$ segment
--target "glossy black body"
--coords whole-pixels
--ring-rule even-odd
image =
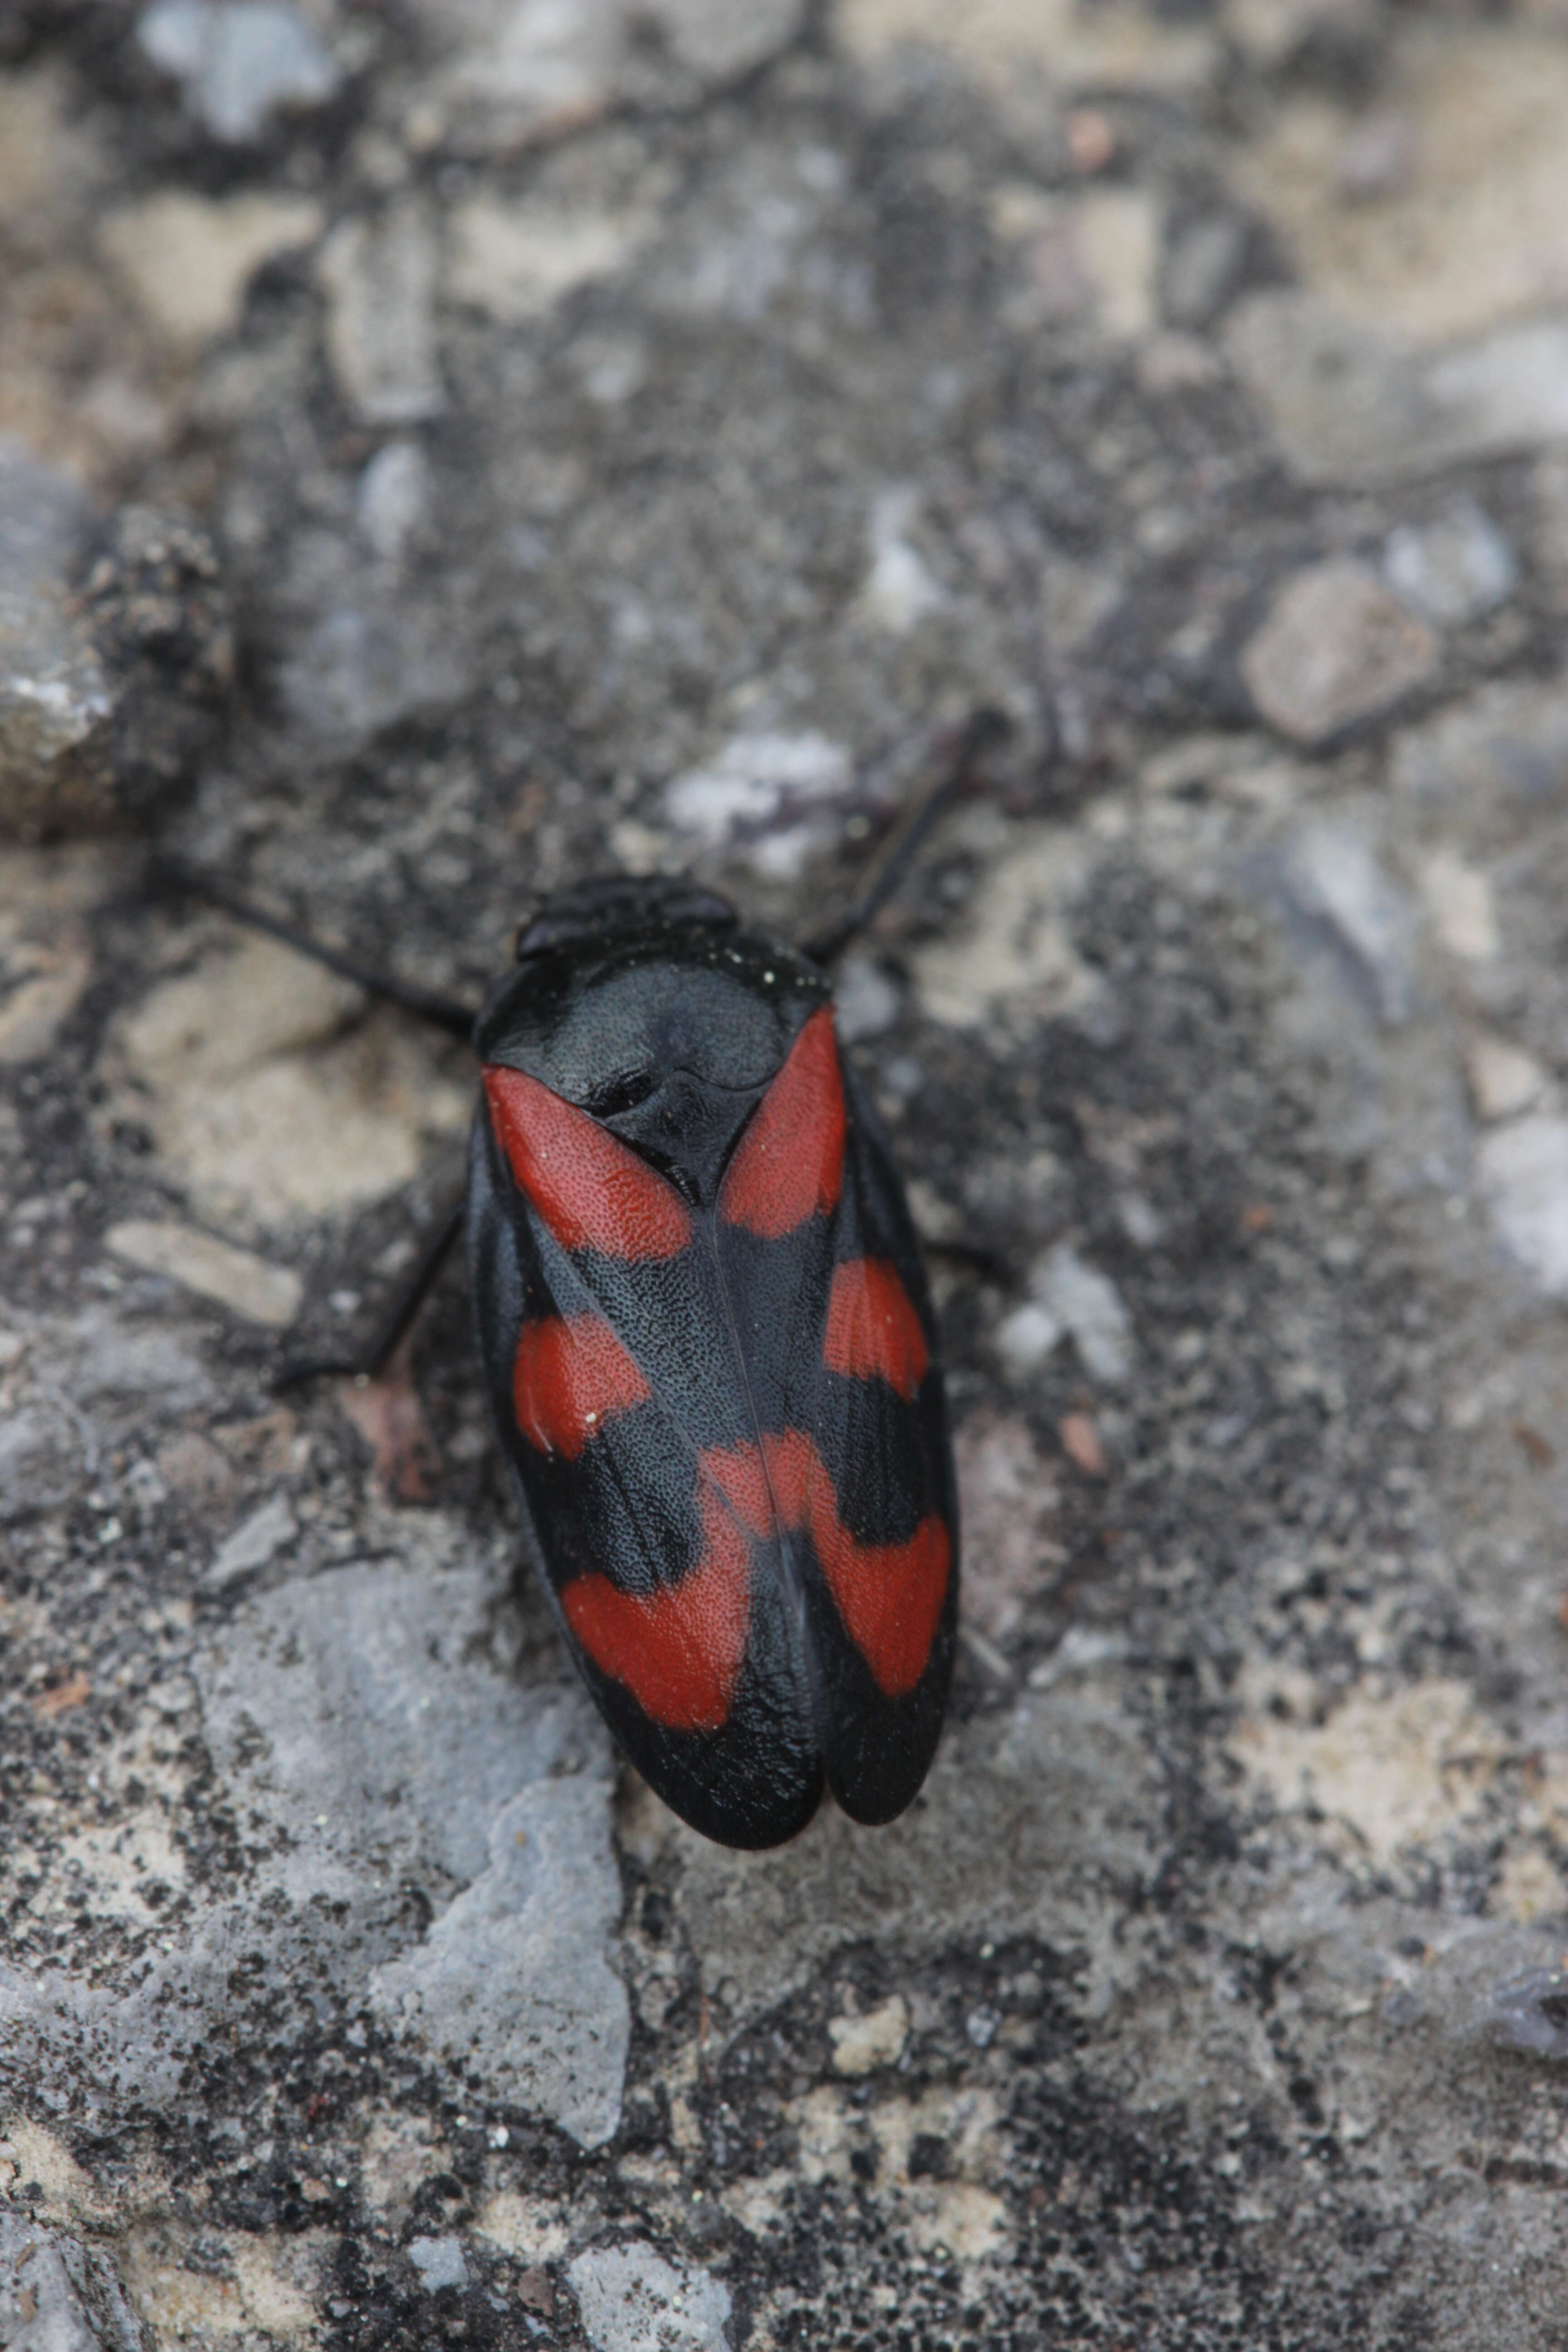
[[[482,1095],[471,1144],[468,1222],[470,1286],[489,1396],[539,1570],[594,1696],[623,1748],[669,1806],[705,1834],[734,1847],[768,1847],[795,1834],[814,1814],[826,1785],[856,1820],[884,1822],[909,1805],[931,1761],[951,1683],[958,1592],[956,1507],[933,1318],[910,1214],[886,1139],[853,1069],[840,1060],[847,1118],[842,1190],[836,1206],[775,1240],[724,1224],[714,1209],[724,1170],[805,1023],[832,1001],[828,976],[798,951],[739,924],[725,902],[683,885],[589,885],[551,900],[520,938],[517,966],[490,992],[474,1037],[487,1067],[520,1070],[594,1117],[674,1185],[692,1214],[692,1245],[658,1263],[630,1263],[556,1240],[516,1181]],[[906,1696],[886,1697],[846,1631],[803,1532],[777,1536],[758,1550],[745,1655],[727,1719],[715,1730],[667,1729],[574,1643],[559,1598],[574,1579],[596,1570],[626,1592],[647,1596],[679,1583],[698,1554],[697,1464],[708,1449],[746,1445],[790,1430],[808,1433],[831,1474],[840,1517],[861,1542],[896,1546],[933,1514],[952,1533],[952,1570],[925,1672]],[[524,1320],[590,1313],[605,1316],[649,1380],[651,1396],[609,1422],[575,1460],[541,1452],[519,1429],[511,1378]],[[914,1396],[824,1370],[824,1330],[834,1266],[865,1257],[895,1266],[933,1359]]]

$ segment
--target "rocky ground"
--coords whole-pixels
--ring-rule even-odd
[[[1,1342],[0,2336],[8,2347],[1321,2347],[1560,2346],[1568,2155],[1568,13],[1558,0],[1470,8],[1349,1],[626,1],[10,0],[0,28],[0,1198],[7,1240]],[[466,1055],[150,877],[156,843],[373,961],[473,996],[535,891],[596,867],[694,869],[794,929],[837,901],[952,728],[986,705],[1011,729],[901,903],[842,972],[841,1017],[899,1145],[927,1237],[989,1254],[937,1260],[966,1512],[966,1633],[950,1733],[921,1802],[880,1833],[829,1816],[770,1856],[706,1846],[621,1770],[525,1580],[453,1272],[393,1379],[278,1396],[281,1333],[335,1345],[359,1328],[460,1175]]]

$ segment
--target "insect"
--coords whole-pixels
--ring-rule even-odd
[[[960,1577],[955,1493],[932,1311],[906,1198],[874,1108],[835,1035],[828,962],[889,896],[990,730],[973,721],[951,768],[876,879],[840,924],[803,950],[742,923],[728,900],[689,881],[606,879],[550,897],[519,932],[515,961],[478,1013],[366,972],[218,889],[197,885],[234,913],[474,1042],[482,1069],[464,1202],[444,1222],[363,1360],[296,1367],[296,1372],[379,1370],[413,1318],[462,1221],[485,1385],[536,1562],[560,1629],[613,1734],[655,1790],[681,1818],[722,1844],[762,1849],[791,1838],[816,1812],[826,1787],[857,1822],[881,1824],[906,1809],[925,1778],[941,1730],[952,1668]]]

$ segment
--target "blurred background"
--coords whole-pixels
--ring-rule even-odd
[[[0,2334],[19,2344],[403,2345],[1550,2346],[1561,2340],[1568,2057],[1568,5],[1362,0],[0,0]],[[965,1637],[952,1730],[921,1805],[874,1837],[829,1817],[777,1856],[706,1848],[620,1769],[525,1583],[454,1270],[395,1374],[363,1390],[272,1395],[281,1333],[335,1347],[363,1322],[461,1173],[468,1062],[298,958],[149,883],[149,849],[175,854],[372,964],[477,998],[537,893],[595,870],[697,871],[786,933],[816,926],[978,709],[1008,724],[904,894],[839,973],[839,1020],[893,1134],[939,1273],[966,1520]]]

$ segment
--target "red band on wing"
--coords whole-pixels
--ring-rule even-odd
[[[798,1528],[806,1530],[847,1630],[883,1694],[892,1699],[914,1690],[926,1668],[950,1579],[951,1542],[943,1521],[931,1514],[904,1544],[862,1545],[842,1523],[831,1479],[810,1436],[793,1431],[728,1449],[708,1449],[699,1458],[699,1505],[705,1542],[698,1564],[680,1583],[649,1598],[626,1594],[601,1574],[584,1576],[566,1587],[561,1601],[573,1633],[602,1671],[625,1685],[653,1721],[679,1732],[713,1732],[726,1721],[748,1636],[752,1540]]]
[[[807,1020],[784,1063],[753,1113],[720,1189],[720,1213],[724,1223],[742,1227],[763,1238],[776,1239],[795,1230],[815,1213],[833,1209],[841,1194],[847,1116],[831,1013],[826,1007]]]
[[[951,1541],[946,1526],[934,1513],[923,1520],[904,1544],[862,1544],[842,1523],[830,1475],[809,1435],[790,1431],[763,1438],[763,1461],[750,1444],[701,1456],[702,1470],[722,1491],[739,1517],[759,1537],[781,1528],[805,1528],[850,1638],[864,1658],[879,1689],[890,1698],[913,1691],[925,1670],[947,1591],[951,1564]]]
[[[716,1732],[726,1721],[747,1640],[750,1609],[751,1543],[746,1532],[710,1493],[701,1498],[705,1547],[697,1567],[679,1584],[648,1598],[626,1594],[603,1575],[585,1575],[565,1587],[562,1606],[574,1634],[600,1670],[626,1687],[650,1719],[675,1732]]]
[[[925,1670],[948,1588],[952,1546],[946,1527],[939,1517],[928,1515],[905,1544],[861,1545],[835,1519],[829,1528],[813,1513],[813,1542],[845,1625],[881,1691],[889,1697],[904,1696],[917,1686]]]
[[[671,1258],[689,1245],[692,1231],[689,1214],[671,1185],[593,1117],[522,1072],[489,1065],[482,1075],[491,1118],[515,1180],[557,1241],[566,1249],[592,1248],[616,1259],[635,1263]]]
[[[513,1402],[518,1424],[527,1441],[541,1452],[575,1459],[607,1418],[647,1401],[653,1392],[645,1375],[604,1316],[589,1313],[565,1318],[551,1317],[524,1323],[513,1366]]]
[[[930,1365],[929,1351],[919,1318],[894,1267],[886,1261],[865,1258],[840,1264],[834,1270],[824,1347],[824,1364],[828,1370],[857,1379],[884,1378],[906,1402],[914,1399]]]

